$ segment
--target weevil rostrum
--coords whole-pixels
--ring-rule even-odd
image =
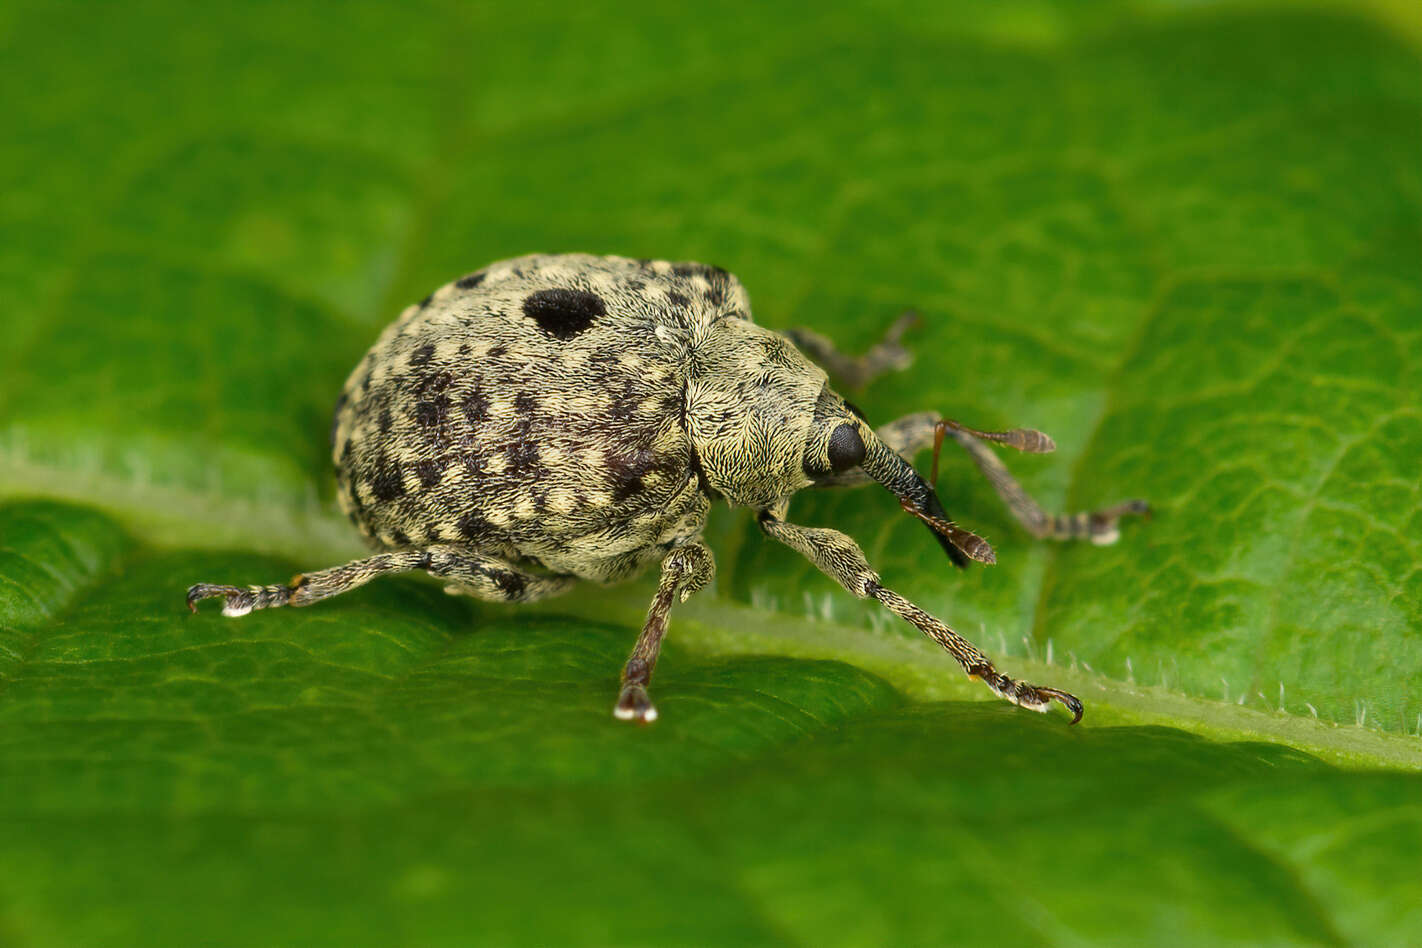
[[[1070,693],[1010,679],[953,629],[886,587],[851,537],[831,529],[798,526],[786,519],[790,499],[798,490],[879,483],[895,494],[904,510],[926,523],[955,565],[996,560],[987,542],[955,524],[909,459],[926,447],[950,438],[964,448],[1022,524],[1037,537],[1115,542],[1121,515],[1148,512],[1141,500],[1071,517],[1046,514],[1020,487],[985,443],[997,442],[1028,452],[1051,451],[1052,439],[1029,429],[984,433],[924,411],[875,428],[831,387],[824,366],[851,386],[909,361],[899,340],[909,321],[901,318],[881,343],[859,358],[844,356],[824,336],[808,331],[774,332],[753,323],[747,293],[734,276],[714,266],[575,254],[526,256],[497,263],[450,283],[401,313],[350,375],[336,405],[331,437],[340,505],[377,553],[350,563],[299,575],[284,586],[193,585],[186,596],[190,609],[207,597],[222,597],[227,617],[276,606],[308,606],[389,573],[422,570],[447,582],[446,591],[497,601],[526,602],[563,594],[579,580],[613,584],[660,562],[660,583],[623,673],[614,716],[647,724],[658,716],[647,692],[672,607],[710,583],[716,566],[701,534],[714,500],[751,508],[763,533],[797,551],[856,596],[876,600],[930,637],[1001,698],[1040,712],[1059,700],[1079,721],[1083,703]]]

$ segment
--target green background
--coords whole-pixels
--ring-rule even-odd
[[[128,5],[9,4],[0,15],[0,49],[9,79],[0,222],[0,943],[17,945],[1398,944],[1422,942],[1422,507],[1416,463],[1422,455],[1422,22],[1406,3],[1360,6],[1039,2],[670,8],[660,4],[237,4],[209,10],[160,1]],[[718,262],[743,278],[766,325],[809,325],[861,350],[906,306],[924,313],[913,368],[849,394],[876,421],[931,408],[981,427],[1036,426],[1056,437],[1056,455],[1006,459],[1048,508],[1080,510],[1142,495],[1158,510],[1109,549],[1036,543],[1017,527],[964,457],[947,453],[939,489],[958,520],[993,541],[1000,565],[960,573],[881,489],[798,497],[793,517],[850,531],[889,584],[975,639],[1011,674],[1075,690],[1089,705],[1080,727],[999,704],[912,629],[848,595],[756,531],[744,511],[718,510],[707,532],[721,567],[715,586],[678,610],[653,690],[663,718],[645,730],[611,720],[617,678],[653,579],[520,609],[450,599],[422,577],[392,578],[317,607],[227,619],[182,608],[190,582],[272,582],[358,554],[354,533],[335,511],[326,451],[329,410],[345,374],[397,310],[457,275],[519,252],[576,250]]]

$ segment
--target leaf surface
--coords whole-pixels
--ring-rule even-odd
[[[12,75],[31,77],[0,151],[0,288],[9,303],[0,355],[0,842],[0,942],[19,944],[1403,944],[1422,938],[1413,862],[1422,840],[1422,508],[1416,462],[1422,455],[1422,75],[1415,17],[1318,8],[1025,3],[807,11],[791,3],[687,18],[654,4],[606,15],[573,6],[238,5],[201,13],[164,3],[120,11],[20,4],[0,18],[0,43]],[[992,540],[1000,565],[958,573],[884,491],[806,492],[791,514],[856,536],[887,583],[975,639],[1011,674],[1076,690],[1089,704],[1081,727],[996,704],[928,643],[760,536],[744,512],[716,510],[708,534],[721,568],[714,588],[677,610],[653,691],[663,718],[650,730],[618,727],[608,713],[651,580],[520,609],[451,599],[423,579],[388,579],[319,606],[226,619],[181,608],[189,582],[273,582],[359,554],[352,529],[334,511],[326,438],[331,403],[349,369],[399,307],[484,262],[540,249],[710,260],[738,272],[768,326],[808,325],[862,350],[907,306],[924,313],[912,368],[849,394],[877,423],[927,407],[978,427],[1037,426],[1056,437],[1056,455],[1006,459],[1046,508],[1078,511],[1141,495],[1157,510],[1110,548],[1038,544],[1020,530],[964,456],[944,455],[940,491],[955,519]]]

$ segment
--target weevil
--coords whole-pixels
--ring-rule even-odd
[[[374,555],[267,586],[193,585],[186,595],[190,610],[209,597],[222,597],[227,617],[280,606],[309,606],[390,573],[422,570],[446,582],[446,591],[495,601],[528,602],[565,593],[580,580],[614,584],[660,562],[660,580],[640,635],[623,669],[614,716],[647,724],[658,717],[648,691],[673,604],[708,586],[716,566],[702,535],[713,501],[751,508],[762,532],[800,553],[858,598],[872,598],[928,635],[998,696],[1042,712],[1056,699],[1080,721],[1083,703],[1065,691],[1012,680],[949,626],[884,585],[852,538],[833,529],[798,526],[786,519],[790,500],[799,490],[880,483],[930,529],[954,565],[996,562],[988,542],[953,523],[932,486],[909,463],[917,451],[933,445],[935,482],[939,447],[949,437],[966,451],[1018,519],[1036,537],[1115,542],[1121,516],[1149,511],[1142,500],[1072,516],[1048,515],[1028,496],[986,444],[991,441],[1036,454],[1054,449],[1052,439],[1030,428],[986,433],[924,411],[875,428],[830,385],[826,368],[852,387],[909,361],[900,339],[913,320],[902,317],[867,354],[850,358],[811,330],[776,333],[753,322],[747,293],[738,278],[715,266],[580,254],[532,255],[498,262],[446,285],[399,314],[349,376],[336,404],[331,435],[340,506],[373,548]]]

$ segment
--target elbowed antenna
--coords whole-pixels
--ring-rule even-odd
[[[913,467],[864,426],[865,456],[860,468],[870,477],[894,493],[904,510],[918,518],[926,524],[954,564],[961,568],[971,559],[988,565],[996,563],[994,551],[985,540],[953,523],[944,509],[933,487],[921,477]]]

